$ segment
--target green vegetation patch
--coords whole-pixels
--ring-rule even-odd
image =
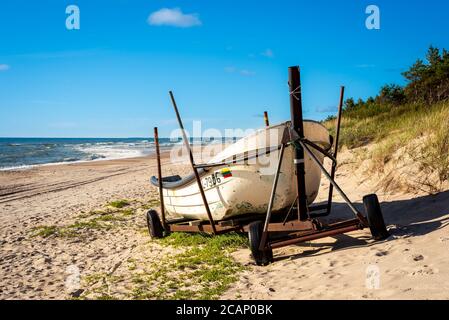
[[[127,217],[125,216],[131,216],[135,214],[135,210],[131,209],[123,209],[125,210],[121,210],[120,212],[123,216]]]
[[[160,200],[158,199],[152,199],[147,202],[143,203],[142,204],[142,209],[148,210],[149,209],[153,209],[160,206]]]
[[[109,203],[108,206],[119,209],[132,205],[131,204],[128,200],[121,199],[123,200],[119,200],[115,201]]]
[[[211,237],[207,235],[197,234],[174,233],[164,239],[153,241],[147,249],[149,253],[156,247],[150,247],[156,245],[157,250],[163,249],[164,255],[162,259],[156,258],[152,255],[143,257],[130,257],[125,261],[123,269],[115,271],[119,275],[112,275],[108,273],[102,272],[84,276],[82,280],[86,287],[81,299],[157,299],[162,300],[175,299],[217,299],[228,289],[230,285],[238,279],[238,275],[244,268],[231,257],[231,253],[237,249],[247,245],[247,238],[239,234],[235,233]],[[127,290],[119,292],[113,288],[121,286],[123,288],[124,283]]]
[[[116,226],[116,222],[120,222],[125,221],[125,217],[129,215],[129,210],[124,213],[120,210],[115,212],[100,211],[96,211],[81,215],[79,220],[71,224],[62,226],[48,226],[44,225],[33,228],[31,232],[33,237],[39,236],[44,238],[53,237],[74,237],[81,236],[83,232],[103,229],[108,230],[113,228]]]
[[[430,178],[429,186],[437,192],[445,182],[449,180],[449,51],[430,47],[426,56],[426,62],[418,60],[403,74],[407,84],[403,87],[393,84],[385,85],[375,97],[370,97],[365,100],[359,99],[356,103],[352,97],[345,101],[341,125],[340,143],[351,149],[361,147],[373,142],[377,144],[371,152],[370,156],[372,160],[371,169],[376,172],[383,173],[385,165],[389,163],[398,149],[403,148],[402,153],[416,162],[426,177]],[[335,137],[335,117],[331,116],[323,122]],[[424,180],[417,183],[425,184]],[[439,183],[439,187],[434,185]]]
[[[45,238],[52,236],[56,236],[61,234],[61,228],[60,228],[56,226],[38,226],[40,227],[33,228],[32,231],[34,236],[39,236]]]
[[[168,256],[152,266],[148,272],[135,274],[133,280],[134,288],[131,294],[131,298],[136,299],[216,299],[234,282],[238,279],[237,274],[244,269],[229,255],[238,248],[247,245],[247,238],[235,233],[211,237],[207,235],[178,233],[174,233],[158,242],[164,246],[185,249],[180,253]]]
[[[372,142],[378,143],[371,152],[370,156],[372,160],[371,169],[375,172],[383,173],[384,167],[392,158],[394,153],[399,149],[404,147],[403,153],[419,164],[421,170],[429,176],[436,173],[439,185],[449,180],[449,102],[443,102],[432,105],[406,105],[385,107],[378,107],[377,115],[364,118],[355,110],[345,114],[346,118],[342,121],[341,142],[349,148],[356,148]],[[330,121],[325,124],[331,131],[335,130],[334,121]],[[412,143],[419,140],[418,145]],[[372,106],[366,108],[376,108]]]

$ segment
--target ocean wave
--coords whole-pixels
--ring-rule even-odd
[[[105,159],[106,157],[102,155],[93,154],[92,156],[91,154],[89,158],[88,156],[88,160],[94,160],[101,159]]]
[[[109,160],[140,157],[154,154],[155,150],[155,143],[150,139],[128,139],[120,140],[114,139],[109,141],[102,139],[71,139],[55,140],[58,142],[49,141],[45,139],[40,140],[36,139],[32,141],[9,141],[0,146],[0,171],[11,170],[24,170],[38,166],[92,161]],[[168,150],[177,144],[182,143],[182,141],[171,141],[168,139],[161,139],[160,146],[162,150]]]
[[[140,157],[152,153],[142,148],[138,149],[139,148],[132,148],[128,146],[113,145],[109,146],[105,145],[96,145],[92,146],[78,147],[77,149],[82,152],[86,154],[88,158],[92,160],[105,159],[116,159],[129,158]]]

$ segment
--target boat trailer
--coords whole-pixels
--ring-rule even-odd
[[[249,245],[254,259],[257,265],[267,265],[273,262],[273,250],[281,247],[369,228],[375,240],[382,240],[389,237],[383,218],[377,196],[373,194],[365,196],[363,200],[366,215],[362,214],[353,204],[344,192],[335,181],[335,175],[337,167],[337,158],[345,87],[341,87],[336,126],[335,138],[330,151],[325,150],[304,137],[300,73],[299,67],[289,67],[289,80],[291,127],[285,130],[281,145],[275,149],[279,150],[279,159],[274,178],[266,215],[259,214],[242,216],[220,221],[214,221],[205,194],[198,171],[199,167],[204,169],[226,165],[228,163],[204,164],[195,164],[192,150],[183,125],[173,93],[169,93],[183,137],[184,143],[188,153],[191,166],[201,194],[208,221],[196,220],[182,218],[169,220],[166,218],[163,195],[163,181],[158,133],[157,126],[154,130],[158,175],[160,200],[160,216],[156,210],[149,210],[147,214],[147,222],[150,234],[154,238],[161,238],[172,232],[206,233],[216,235],[232,232],[241,232],[248,233]],[[294,146],[297,197],[295,203],[285,213],[272,215],[272,211],[285,148],[289,146]],[[321,170],[330,183],[327,203],[320,205],[307,205],[304,160],[305,155],[309,156]],[[331,223],[324,222],[321,218],[329,216],[332,210],[332,200],[334,189],[338,192],[354,215],[354,219],[344,220],[338,220]],[[333,162],[329,173],[316,156],[313,151],[321,153]],[[264,112],[265,125],[269,126],[268,113]],[[252,157],[247,155],[238,161],[247,161]],[[271,151],[267,149],[266,154]]]

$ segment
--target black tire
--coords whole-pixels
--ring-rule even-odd
[[[151,237],[154,238],[159,239],[164,237],[164,229],[160,220],[158,214],[156,210],[149,210],[146,215],[147,221],[148,230]]]
[[[261,266],[265,266],[269,264],[273,261],[273,252],[271,248],[267,249],[263,251],[259,250],[259,246],[260,244],[263,231],[263,224],[261,221],[251,222],[248,227],[248,231],[249,243],[252,255],[257,265]]]
[[[383,240],[389,237],[390,235],[386,228],[377,196],[374,194],[364,196],[363,201],[365,209],[367,215],[371,233],[375,240]]]

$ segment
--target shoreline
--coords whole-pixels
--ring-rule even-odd
[[[141,155],[143,156],[134,157],[116,158],[102,159],[104,158],[89,160],[78,160],[74,161],[58,162],[51,163],[37,164],[18,166],[12,167],[0,168],[0,172],[15,171],[24,171],[36,168],[43,167],[54,166],[69,165],[74,164],[87,163],[103,161],[124,160],[129,159],[142,158],[147,157],[151,157],[151,155]]]
[[[138,156],[132,157],[128,157],[106,158],[108,159],[102,158],[90,160],[81,160],[62,162],[49,163],[39,164],[25,165],[21,166],[4,168],[0,168],[0,172],[8,172],[15,171],[20,172],[43,167],[61,166],[68,165],[66,166],[73,165],[84,164],[113,161],[142,159],[146,158],[153,159],[157,156],[155,152],[154,153]],[[167,154],[170,153],[171,149],[169,150],[161,150],[160,154],[162,159],[166,153]]]
[[[35,164],[21,165],[6,167],[0,167],[0,172],[17,171],[22,171],[40,167],[62,165],[66,165],[84,163],[88,163],[104,161],[108,161],[121,160],[152,157],[156,156],[156,151],[152,150],[147,153],[141,151],[141,155],[127,155],[122,157],[120,156],[104,156],[97,158],[93,159],[68,161],[52,162]],[[170,142],[170,146],[160,145],[160,151],[161,155],[164,153],[170,152],[180,144],[171,144]],[[191,143],[191,147],[195,150],[199,147],[201,149],[207,146],[217,145],[221,144],[223,147],[226,143],[199,144],[195,143]],[[195,153],[198,151],[193,151]]]

